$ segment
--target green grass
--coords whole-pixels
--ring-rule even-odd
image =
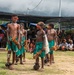
[[[74,56],[74,51],[68,51],[67,50],[66,55],[70,56]]]
[[[25,65],[22,66],[22,65],[20,65],[18,64],[18,66],[15,66],[15,68],[17,68],[18,70],[15,70],[15,71],[13,70],[13,71],[12,70],[9,70],[5,67],[6,59],[7,59],[7,55],[6,52],[0,52],[0,75],[20,75],[21,73],[23,73],[23,75],[29,75],[30,74],[30,75],[32,74],[35,73],[35,75],[61,75],[61,74],[64,75],[65,71],[63,71],[58,69],[57,65],[56,64],[51,66],[51,67],[47,67],[46,65],[45,68],[44,72],[38,72],[38,71],[31,70],[34,64],[33,64],[34,63],[34,61],[32,61],[33,58],[33,54],[30,53],[26,53],[26,57],[29,61],[31,60],[31,62],[29,62],[28,63],[26,62]],[[64,52],[63,51],[56,51],[56,52],[54,52],[55,58],[57,61],[58,59],[61,60],[61,63],[64,61],[64,62],[67,62],[64,59],[62,61],[59,56],[63,57],[62,56],[68,56],[68,57],[71,57],[74,58],[74,52],[73,51],[64,51]],[[31,63],[29,64],[29,63]],[[30,64],[31,64],[31,65]]]
[[[3,22],[3,24],[8,22],[10,21],[6,21],[0,20],[0,24],[2,24]]]
[[[26,53],[26,58],[31,59],[33,59],[33,54],[31,53]]]
[[[12,71],[11,71],[7,69],[6,69],[5,65],[7,56],[6,52],[0,52],[0,75],[15,75],[17,74],[15,73],[12,74]]]
[[[74,51],[57,51],[55,52],[54,52],[56,56],[58,55],[63,56],[61,55],[66,56],[74,56]]]

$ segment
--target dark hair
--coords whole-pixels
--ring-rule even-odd
[[[53,23],[49,23],[48,26],[52,26],[50,27],[54,28],[54,24]]]
[[[22,24],[19,26],[24,28],[24,24]]]
[[[63,39],[63,41],[66,41],[66,39]]]
[[[18,17],[15,13],[14,15],[10,16],[13,17],[17,16]]]

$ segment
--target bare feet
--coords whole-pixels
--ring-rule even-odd
[[[53,64],[56,62],[52,61]]]
[[[15,63],[15,65],[18,65],[18,63]]]
[[[21,65],[24,65],[23,62],[20,62]]]
[[[50,63],[47,63],[46,66],[50,66]]]
[[[23,58],[23,62],[26,62],[25,58],[24,60]]]

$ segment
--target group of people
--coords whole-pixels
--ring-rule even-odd
[[[69,44],[66,39],[63,39],[61,44],[59,44],[59,49],[62,50],[68,50],[73,51],[74,49],[73,41],[71,40],[69,40]]]
[[[55,48],[51,48],[58,44],[56,43],[57,39],[57,34],[55,28],[54,30],[54,25],[51,23],[50,22],[47,26],[47,28],[48,29],[44,30],[44,24],[45,26],[44,22],[38,22],[36,26],[37,30],[36,37],[36,41],[34,42],[33,40],[31,45],[30,43],[30,49],[34,48],[33,49],[32,53],[33,51],[33,56],[37,54],[37,53],[41,51],[41,52],[37,58],[35,58],[36,62],[35,60],[35,64],[33,68],[36,70],[38,70],[40,66],[39,61],[39,57],[41,57],[41,68],[43,71],[44,67],[45,62],[46,63],[45,61],[47,60],[47,65],[50,66],[53,62],[54,64],[54,60],[53,49]],[[9,69],[13,69],[12,68],[11,66],[15,64],[17,65],[17,64],[20,58],[20,64],[24,64],[23,63],[24,60],[25,62],[25,53],[28,48],[27,45],[28,47],[27,32],[26,30],[25,30],[23,25],[17,24],[18,18],[18,16],[17,15],[13,15],[11,19],[12,19],[12,22],[7,25],[7,51],[8,49],[7,58],[7,63],[5,64],[7,68],[8,67]],[[46,49],[44,44],[45,40],[44,42],[45,38],[44,35],[46,34],[48,43],[49,51],[46,55],[45,51],[46,53]],[[12,60],[12,64],[10,61],[11,52],[13,53]],[[23,59],[22,61],[22,56],[23,58]]]
[[[74,51],[74,33],[66,33],[65,30],[62,30],[62,32],[58,33],[58,39],[59,41],[58,42],[59,50],[63,50],[66,51],[64,50],[68,51],[66,50]]]

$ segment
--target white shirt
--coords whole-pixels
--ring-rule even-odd
[[[68,43],[63,43],[59,45],[59,47],[66,46],[64,47],[68,48]]]
[[[72,48],[71,49],[73,48],[73,44],[68,44],[68,48]]]

